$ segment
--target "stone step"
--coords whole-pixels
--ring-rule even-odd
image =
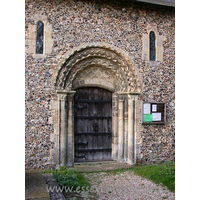
[[[73,169],[77,170],[79,172],[101,171],[113,170],[123,168],[130,168],[133,166],[128,164],[123,164],[115,162],[98,163],[90,163],[86,162],[88,163],[82,163],[76,164],[78,163],[74,164],[74,165]]]
[[[50,197],[47,191],[47,188],[41,172],[40,170],[25,170],[25,199],[28,200],[50,200]]]
[[[100,161],[98,162],[75,162],[74,165],[91,165],[104,164],[120,164],[115,161]]]

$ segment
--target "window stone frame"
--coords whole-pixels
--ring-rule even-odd
[[[25,38],[25,52],[32,55],[35,58],[44,58],[48,55],[52,53],[53,45],[52,30],[52,26],[49,24],[46,16],[41,14],[37,14],[33,16],[33,18],[34,24],[30,24],[28,28],[27,34]],[[36,51],[37,30],[37,24],[40,20],[44,25],[44,29],[43,48],[43,54],[37,54]]]
[[[157,28],[158,27],[148,25],[147,28],[147,34],[143,34],[142,37],[142,59],[145,60],[149,61],[149,63],[152,62],[156,63],[154,62],[158,61],[163,62],[163,54],[164,50],[163,43],[166,39],[167,38],[163,35],[159,35]],[[149,36],[151,31],[153,31],[155,34],[155,41],[156,57],[155,61],[151,61],[150,58],[150,43]]]

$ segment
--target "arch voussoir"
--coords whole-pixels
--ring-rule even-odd
[[[72,90],[73,81],[76,79],[77,73],[79,73],[89,66],[98,66],[101,68],[107,69],[116,78],[119,85],[115,86],[119,91],[116,92],[141,92],[141,81],[136,71],[134,66],[121,54],[115,50],[113,50],[109,47],[110,48],[106,48],[101,46],[89,46],[74,52],[74,54],[70,55],[61,66],[58,72],[56,79],[55,85],[56,89]]]

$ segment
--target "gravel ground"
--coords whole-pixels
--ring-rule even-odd
[[[175,198],[175,194],[167,189],[166,187],[162,187],[162,185],[158,185],[146,179],[139,176],[134,175],[134,172],[127,171],[125,172],[116,174],[110,173],[100,172],[102,173],[97,173],[85,174],[85,175],[89,180],[92,187],[93,192],[95,187],[96,188],[96,192],[99,197],[98,199],[101,200],[156,200],[167,199],[174,200]]]

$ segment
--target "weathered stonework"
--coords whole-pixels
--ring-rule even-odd
[[[124,52],[123,55],[119,55],[119,51],[115,52],[111,46],[103,43],[98,45],[100,46],[95,45],[91,44],[87,45],[83,50],[83,46],[79,51],[77,49],[74,54],[70,56],[60,68],[57,75],[55,84],[56,89],[60,89],[71,90],[72,85],[72,81],[76,75],[86,67],[94,65],[98,65],[109,70],[114,74],[116,78],[120,83],[119,88],[115,89],[115,91],[139,92],[141,91],[141,83],[140,79],[137,74],[137,67],[133,68],[134,64],[129,62],[123,58]]]
[[[78,74],[77,75],[75,79],[73,80],[72,87],[73,90],[84,86],[85,87],[93,85],[95,87],[99,87],[112,90],[113,91],[115,91],[115,86],[119,85],[120,84],[115,82],[117,82],[117,80],[113,78],[116,76],[109,71],[100,67],[96,66],[92,66],[88,68]]]
[[[174,9],[152,7],[141,4],[124,5],[120,2],[112,4],[95,1],[75,1],[71,0],[55,1],[49,1],[41,0],[36,2],[32,0],[26,0],[26,12],[25,27],[26,45],[25,49],[26,61],[25,66],[26,80],[25,84],[26,124],[26,168],[45,168],[58,167],[72,162],[73,148],[73,115],[73,94],[77,88],[88,86],[102,87],[113,92],[112,107],[113,118],[112,124],[113,138],[112,149],[112,156],[115,161],[121,156],[120,160],[132,164],[137,156],[150,162],[159,160],[174,159],[175,146],[175,82],[175,28]],[[142,125],[142,101],[157,101],[166,103],[166,125]],[[44,55],[38,56],[35,53],[36,25],[38,20],[43,21],[46,27],[45,37],[48,38]],[[151,30],[155,31],[157,44],[156,61],[149,61],[148,44],[147,36]],[[117,144],[123,140],[123,155],[118,154],[120,146]],[[65,130],[68,134],[67,146],[61,142],[66,137]],[[120,130],[125,137],[119,138]],[[120,129],[119,123],[123,123],[123,130]],[[134,142],[130,143],[132,137]],[[66,160],[60,159],[64,157]]]
[[[52,26],[49,24],[46,16],[40,13],[35,13],[34,17],[33,15],[32,17],[31,24],[29,25],[25,40],[26,50],[26,52],[30,54],[35,58],[44,58],[52,52],[53,41],[52,36]],[[43,54],[36,54],[36,40],[37,26],[37,22],[39,21],[43,22],[44,26],[44,49]]]
[[[162,63],[163,59],[163,43],[166,39],[166,37],[162,35],[159,35],[159,33],[157,29],[157,26],[155,25],[153,26],[147,25],[147,33],[143,34],[142,37],[143,48],[142,49],[142,56],[143,60],[148,60],[146,61],[150,60],[149,55],[150,55],[149,52],[150,47],[148,46],[150,45],[149,42],[149,35],[152,30],[155,34],[156,57],[156,61],[161,61]],[[150,62],[152,62],[151,60]]]

